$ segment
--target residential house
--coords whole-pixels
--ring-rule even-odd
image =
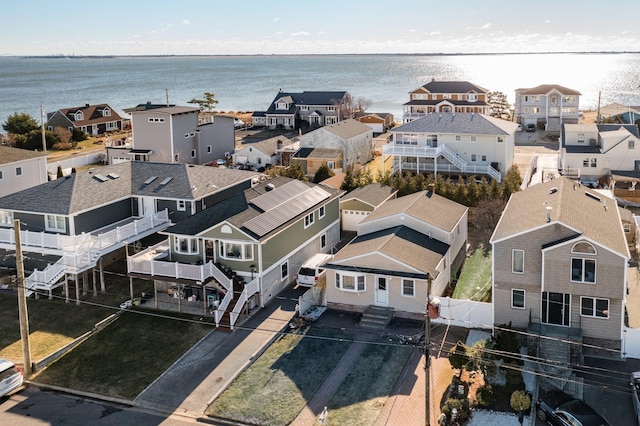
[[[237,150],[233,154],[233,164],[240,165],[248,165],[254,168],[258,169],[274,165],[279,164],[278,152],[284,148],[292,144],[292,141],[283,136],[277,136],[272,138],[249,144]]]
[[[27,278],[28,291],[50,291],[63,284],[59,280],[71,276],[78,283],[77,276],[99,265],[103,289],[102,270],[103,259],[109,263],[122,248],[232,196],[250,187],[258,178],[258,174],[245,171],[190,165],[143,162],[126,162],[76,173],[0,198],[0,248],[3,252],[15,250],[13,220],[20,220],[23,252],[29,253],[25,268],[36,271]],[[14,267],[15,258],[11,256],[9,260],[14,263],[6,266]]]
[[[218,159],[229,157],[233,153],[235,145],[234,118],[220,115],[211,116],[204,123],[199,120],[200,107],[175,106],[163,107],[151,104],[143,104],[128,110],[132,118],[132,142],[130,147],[124,146],[115,146],[107,147],[107,157],[109,164],[125,161],[146,161],[172,163],[209,164]]]
[[[563,124],[559,152],[559,162],[563,175],[594,182],[602,176],[640,170],[640,134],[635,124]]]
[[[521,88],[516,90],[514,110],[515,121],[524,126],[532,124],[547,131],[560,131],[562,124],[575,124],[579,123],[580,114],[579,109],[580,92],[555,84],[545,84],[530,88]]]
[[[468,208],[436,194],[430,190],[387,200],[357,225],[357,237],[335,254],[332,260],[326,264],[326,303],[329,308],[359,312],[363,312],[370,306],[390,308],[395,316],[418,319],[424,319],[429,281],[431,281],[431,296],[439,296],[443,294],[463,263],[466,251]]]
[[[128,258],[128,270],[131,275],[154,280],[155,291],[159,298],[167,297],[168,293],[185,292],[192,298],[184,303],[184,310],[192,309],[206,316],[213,316],[217,325],[235,326],[241,313],[246,313],[269,302],[291,283],[303,262],[316,253],[327,253],[340,240],[338,199],[341,191],[284,177],[278,177],[259,184],[217,205],[166,229],[167,240]]]
[[[285,129],[293,129],[298,127],[297,121],[306,121],[311,128],[337,123],[343,119],[340,114],[347,97],[347,91],[304,91],[300,93],[286,92],[280,90],[266,111],[253,112],[252,121],[254,126],[265,126],[270,129],[275,129],[279,127]]]
[[[336,174],[340,174],[343,172],[344,154],[341,149],[321,148],[310,148],[300,148],[291,158],[291,160],[300,163],[303,170],[307,176],[314,176],[320,167],[325,164]]]
[[[344,169],[369,162],[373,157],[373,132],[370,127],[354,119],[348,119],[335,124],[327,125],[300,136],[300,148],[313,148],[338,149],[343,151],[343,164],[339,167]]]
[[[405,171],[469,175],[486,175],[499,181],[504,177],[513,163],[515,133],[517,128],[517,124],[497,118],[471,113],[432,113],[390,130],[393,139],[382,148],[383,156],[393,156],[392,170],[401,173]]]
[[[389,199],[396,198],[398,190],[382,184],[376,183],[357,188],[343,196],[340,200],[340,204],[341,226],[343,231],[356,231],[358,222],[359,223]]]
[[[91,136],[97,136],[110,131],[114,131],[123,129],[123,118],[107,104],[90,105],[88,103],[81,107],[64,108],[53,112],[47,113],[47,119],[46,126],[48,130],[53,131],[57,126],[72,131],[75,129],[79,129]]]
[[[528,347],[539,350],[538,356],[565,364],[580,363],[583,355],[618,357],[622,356],[622,348],[629,253],[620,213],[615,201],[565,177],[561,177],[512,194],[491,238],[493,269],[493,313],[495,326],[509,324],[516,329],[526,331],[529,338]]]
[[[0,145],[0,197],[38,185],[47,182],[48,178],[47,171],[47,158],[44,153]]]
[[[488,115],[490,111],[490,106],[487,102],[488,90],[467,81],[437,81],[433,78],[432,81],[408,93],[410,101],[404,104],[403,122],[407,123],[431,113],[471,113]]]
[[[367,125],[372,128],[374,134],[380,134],[385,132],[389,129],[394,126],[394,119],[393,114],[389,113],[365,113],[365,114],[355,118],[362,123]]]

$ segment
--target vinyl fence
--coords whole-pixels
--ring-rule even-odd
[[[493,322],[493,312],[491,303],[452,299],[448,297],[438,298],[440,303],[439,317],[431,320],[432,323],[440,323],[469,328],[491,329]]]
[[[55,160],[55,159],[48,161],[47,168],[48,173],[56,174],[59,164],[63,170],[68,169],[83,167],[91,164],[95,164],[100,162],[106,159],[106,154],[102,151],[98,152],[92,153],[84,155],[79,155],[68,159],[62,160]]]

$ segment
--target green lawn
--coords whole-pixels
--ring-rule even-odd
[[[287,334],[280,337],[247,369],[229,387],[206,411],[206,415],[230,419],[250,424],[271,425],[286,425],[293,421],[312,397],[338,362],[350,345],[350,337],[339,331],[320,330],[311,328],[305,333]],[[315,338],[314,337],[330,337],[333,339]]]
[[[328,404],[329,424],[344,425],[360,425],[364,426],[374,424],[391,390],[401,373],[408,358],[413,350],[413,346],[393,346],[385,344],[368,344],[354,368],[346,378]]]
[[[491,302],[491,250],[479,245],[466,260],[463,266],[452,297],[454,299],[480,301],[487,302]]]
[[[113,323],[64,356],[34,377],[34,381],[128,399],[134,398],[207,333],[214,329],[211,324],[197,322],[186,316],[172,315],[176,318],[164,318],[132,312],[126,312]],[[175,320],[180,317],[188,321]]]

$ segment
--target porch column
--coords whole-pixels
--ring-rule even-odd
[[[92,268],[92,278],[93,292],[93,296],[94,298],[97,297],[97,288],[96,273],[95,268]]]
[[[99,262],[99,272],[101,288],[101,292],[103,293],[107,292],[106,291],[104,276],[103,261],[102,257],[100,257]]]
[[[129,278],[129,282],[130,298],[133,307],[134,298],[133,293],[133,277],[130,276]]]
[[[82,274],[82,295],[85,296],[87,295],[88,287],[88,271],[84,271]]]
[[[208,306],[207,305],[207,300],[206,287],[205,285],[201,283],[202,288],[203,300],[203,314],[205,318],[207,315]]]
[[[68,276],[66,272],[64,275],[64,285],[65,299],[65,303],[69,303],[69,289]]]
[[[181,301],[183,293],[183,289],[181,288],[181,284],[178,283],[178,312],[182,313],[181,306]]]
[[[80,305],[80,294],[79,281],[80,277],[78,273],[74,274],[75,281],[76,299],[76,305]]]

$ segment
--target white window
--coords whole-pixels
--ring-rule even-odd
[[[326,233],[322,235],[321,236],[320,241],[321,249],[322,249],[326,248],[327,244],[327,237]]]
[[[13,216],[12,212],[0,210],[0,226],[11,226],[13,222]]]
[[[629,234],[631,232],[631,228],[630,224],[626,223],[623,224],[623,229],[626,234]]]
[[[521,289],[512,289],[511,306],[512,308],[519,309],[524,309],[525,307],[525,299],[526,291]]]
[[[57,215],[46,215],[46,227],[45,227],[47,231],[60,232],[65,232],[66,228],[65,217]]]
[[[497,141],[498,143],[502,143],[504,142],[504,138],[499,136],[497,137]]]
[[[609,318],[609,299],[603,299],[587,297],[580,297],[581,305],[581,316],[591,317],[598,318]]]
[[[238,242],[228,241],[219,241],[219,256],[226,259],[245,260],[253,260],[253,256],[252,245]]]
[[[481,157],[481,161],[484,162],[488,161],[487,160],[487,156],[486,155],[482,155]]]
[[[596,279],[596,259],[575,258],[571,258],[571,281],[576,282],[589,283],[594,284]]]
[[[400,144],[411,145],[417,145],[418,143],[418,135],[414,133],[401,133],[400,136],[398,143]]]
[[[324,217],[325,215],[325,206],[321,206],[318,211],[319,212],[318,216],[319,214],[319,219]]]
[[[414,297],[415,295],[415,284],[414,280],[408,279],[403,279],[402,282],[402,295],[408,297]]]
[[[309,109],[307,105],[301,105],[300,108],[301,111],[308,111]]]
[[[597,158],[591,158],[591,167],[593,168],[597,167]]]
[[[628,143],[628,148],[630,149],[634,149],[635,147],[635,140],[629,140]]]
[[[335,162],[333,161],[329,161],[328,160],[327,165],[329,168],[329,169],[334,170],[335,168]]]
[[[16,176],[21,176],[22,174],[22,167],[17,167],[15,170]]]
[[[281,279],[284,280],[289,277],[288,276],[289,265],[288,261],[287,261],[282,264],[281,265]]]
[[[456,135],[455,137],[455,141],[459,142],[460,140],[461,142],[461,137],[460,135]]]
[[[470,102],[475,102],[479,99],[478,98],[477,94],[467,94],[467,101]]]
[[[196,150],[194,149],[192,150],[191,151],[191,157],[194,158],[196,157]]]
[[[513,249],[512,252],[512,273],[524,274],[524,250],[517,249]]]
[[[207,153],[211,153],[212,151],[212,147],[213,146],[209,145],[207,147]]]
[[[177,203],[177,210],[180,211],[186,211],[186,201],[184,200],[178,200]]]
[[[477,156],[476,158],[476,154],[471,154],[471,162],[476,162]]]
[[[103,115],[104,117],[108,117],[112,114],[111,113],[110,109],[106,108],[103,111]]]
[[[336,111],[336,107],[334,106],[328,106],[327,109],[327,111]]]
[[[175,236],[175,243],[174,248],[176,252],[186,254],[198,254],[198,238],[183,237]]]
[[[305,216],[304,221],[304,228],[306,228],[313,224],[314,222],[314,213],[312,212]]]
[[[470,136],[470,142],[474,143],[477,142],[477,136]]]
[[[577,136],[577,142],[580,143],[584,143],[585,141],[585,137],[584,133],[579,133]]]
[[[365,291],[365,276],[361,275],[342,273],[336,272],[335,276],[336,280],[336,288],[346,291],[359,292]]]

